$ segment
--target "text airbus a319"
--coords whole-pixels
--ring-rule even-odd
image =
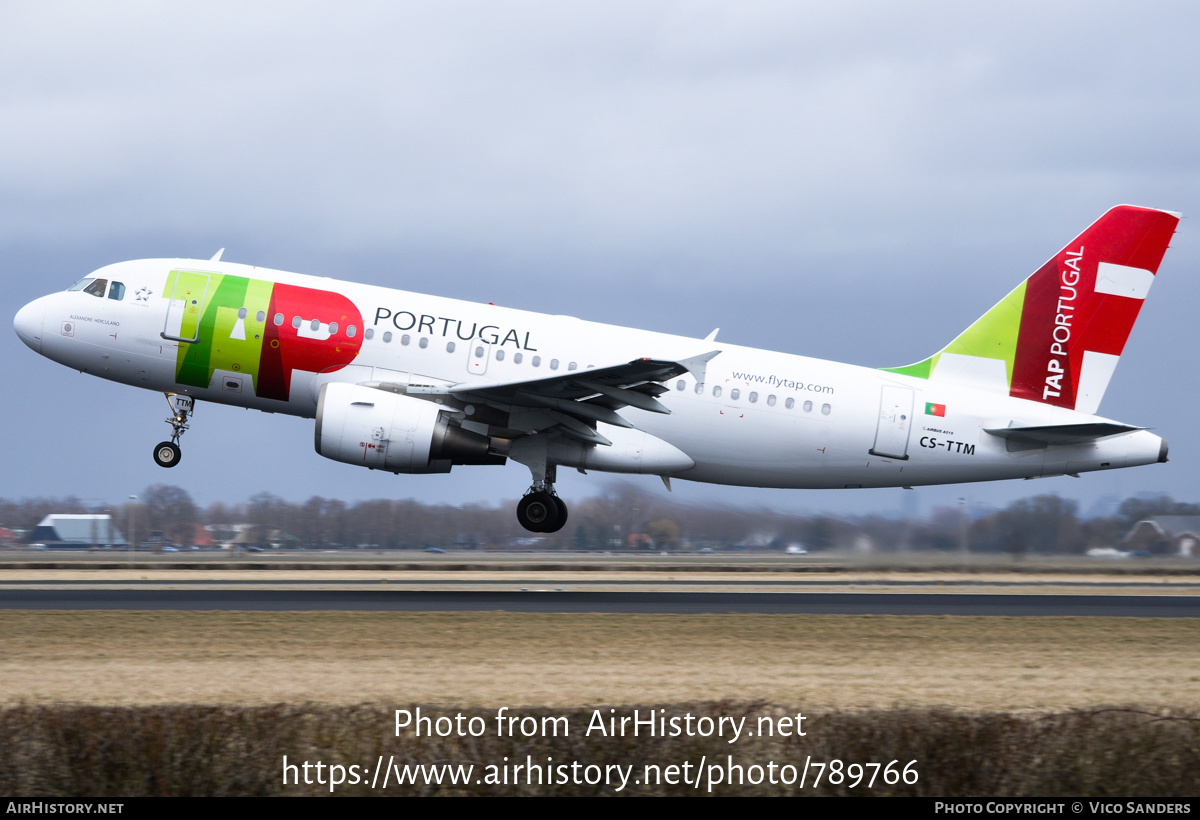
[[[533,482],[517,507],[518,519],[531,532],[554,532],[567,521],[567,507],[554,490],[557,468],[645,474],[719,484],[785,488],[899,487],[1073,474],[1166,461],[1167,444],[1147,430],[1094,415],[1180,219],[1174,212],[1120,205],[1107,212],[940,351],[913,365],[875,369],[716,342],[634,329],[242,265],[220,260],[151,259],[112,264],[19,310],[13,325],[31,349],[68,367],[168,396],[172,437],[153,448],[162,467],[174,467],[197,400],[315,418],[315,451],[338,462],[397,473],[440,473],[459,465],[498,465],[512,459],[530,468]]]

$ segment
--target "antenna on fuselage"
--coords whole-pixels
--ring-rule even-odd
[[[226,248],[222,247],[211,257],[210,261],[217,262],[215,261],[220,261],[222,256],[225,249]]]

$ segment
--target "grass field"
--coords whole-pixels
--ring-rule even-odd
[[[794,704],[810,710],[946,707],[963,711],[1059,711],[1119,703],[1193,710],[1200,707],[1200,619],[1010,618],[771,615],[531,615],[504,613],[382,613],[60,612],[0,611],[0,706],[69,702],[104,705],[196,704],[353,703],[579,707],[598,704],[734,700]]]

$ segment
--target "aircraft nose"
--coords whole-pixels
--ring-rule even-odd
[[[26,305],[19,310],[14,319],[14,328],[20,340],[36,352],[41,353],[45,308],[45,303],[43,299],[38,299]]]

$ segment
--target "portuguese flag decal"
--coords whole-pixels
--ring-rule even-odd
[[[944,417],[946,412],[946,407],[944,404],[926,403],[925,406],[925,414],[940,417]]]

